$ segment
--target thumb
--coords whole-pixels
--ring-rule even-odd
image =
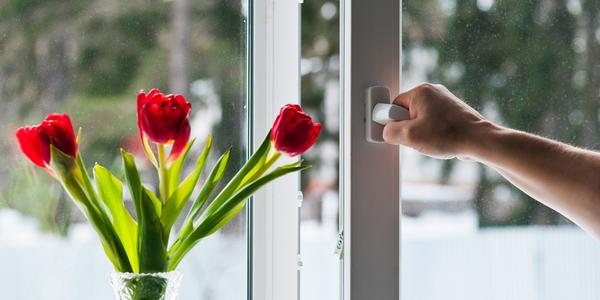
[[[386,124],[383,130],[383,138],[386,143],[396,145],[404,145],[409,146],[410,140],[410,134],[413,121],[409,120],[405,120],[403,121],[390,122]]]

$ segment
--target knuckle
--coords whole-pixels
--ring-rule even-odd
[[[435,84],[433,85],[437,90],[441,90],[446,91],[447,89],[444,85],[440,84]]]
[[[416,89],[417,95],[419,95],[419,97],[427,98],[431,95],[437,90],[436,86],[430,83],[421,83]]]
[[[417,88],[418,90],[423,91],[431,91],[435,89],[435,86],[432,84],[430,83],[424,82],[420,84],[419,84]]]

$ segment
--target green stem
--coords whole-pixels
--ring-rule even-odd
[[[281,153],[280,152],[275,150],[274,152],[270,152],[266,161],[259,171],[258,171],[250,178],[242,183],[236,190],[238,190],[244,187],[247,183],[252,182],[261,177],[265,172],[269,170],[276,161],[281,157]]]
[[[168,170],[166,164],[166,160],[165,149],[164,144],[157,144],[158,151],[159,167],[160,194],[163,205],[167,202],[169,195],[169,191]]]
[[[273,151],[275,152],[271,152],[265,164],[261,170],[260,174],[257,176],[255,177],[257,178],[261,176],[281,157],[281,152],[277,151]]]
[[[170,195],[169,186],[168,169],[166,165],[167,160],[165,152],[165,148],[164,144],[157,144],[158,152],[159,175],[160,195],[160,199],[162,204],[163,210],[168,200]],[[170,229],[168,229],[163,227],[163,243],[166,249],[169,242],[170,233]]]

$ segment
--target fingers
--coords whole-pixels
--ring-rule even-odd
[[[406,121],[389,122],[384,128],[383,133],[383,138],[385,142],[389,144],[410,146],[411,137],[410,136],[410,129],[411,125],[410,120]]]
[[[416,99],[429,97],[441,91],[448,91],[443,85],[437,84],[426,83],[422,83],[417,86],[405,92],[400,94],[394,99],[393,103],[404,107],[410,110],[411,107],[415,100]]]
[[[393,100],[393,104],[399,105],[407,109],[410,109],[412,98],[413,89],[412,89],[400,94]]]

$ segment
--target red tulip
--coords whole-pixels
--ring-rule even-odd
[[[143,143],[144,141],[143,133],[147,136],[150,141],[162,144],[174,142],[169,159],[170,160],[177,158],[181,153],[187,144],[190,134],[190,126],[188,118],[191,110],[191,105],[186,101],[182,95],[164,95],[157,89],[153,89],[147,94],[142,90],[138,95],[137,103],[138,125]]]
[[[43,122],[36,126],[28,126],[19,128],[16,132],[17,139],[22,152],[35,164],[48,170],[51,156],[50,151],[50,145],[52,145],[64,153],[76,159],[77,151],[77,144],[76,139],[71,121],[67,114],[62,114],[52,113],[47,116]]]
[[[280,112],[275,121],[272,127],[271,135],[271,139],[277,150],[290,156],[300,155],[311,147],[316,141],[319,135],[321,128],[321,123],[313,123],[312,118],[304,112],[299,105],[287,104],[281,108]]]

